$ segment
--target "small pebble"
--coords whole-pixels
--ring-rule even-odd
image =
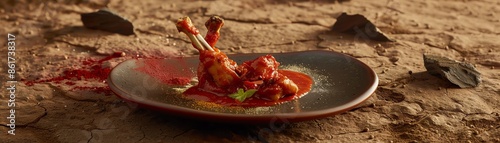
[[[374,135],[369,135],[368,139],[374,139]]]
[[[411,75],[413,74],[413,71],[409,70],[411,71],[408,71],[408,74]]]
[[[474,135],[479,135],[479,131],[475,130],[471,133]]]
[[[383,80],[385,81],[380,81],[379,84],[379,86],[386,86],[390,84],[390,81],[389,81]]]
[[[389,59],[391,62],[395,62],[399,61],[399,58],[398,57],[392,57]]]
[[[392,87],[397,87],[399,85],[395,83],[395,84],[392,85]]]

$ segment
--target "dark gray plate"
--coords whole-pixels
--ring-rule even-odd
[[[378,78],[374,71],[365,64],[355,58],[339,53],[328,51],[303,51],[305,52],[279,53],[272,54],[281,64],[281,68],[302,72],[311,76],[314,81],[311,91],[305,95],[298,99],[272,106],[247,108],[239,107],[231,107],[187,99],[183,98],[182,95],[174,90],[176,88],[162,83],[160,80],[142,72],[135,70],[138,66],[144,66],[143,59],[134,59],[128,60],[116,66],[110,74],[108,81],[111,90],[119,97],[130,102],[136,103],[143,107],[163,111],[177,115],[207,120],[227,122],[252,123],[279,122],[291,122],[309,120],[325,117],[340,113],[353,108],[368,98],[375,90],[378,84]],[[198,56],[194,57],[162,59],[152,59],[183,72],[195,72],[198,64]],[[228,56],[239,63],[245,61],[254,59],[265,54],[236,54]]]

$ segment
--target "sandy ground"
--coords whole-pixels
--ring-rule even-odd
[[[377,1],[355,0],[340,3],[331,1],[307,0],[206,1],[189,1],[185,2],[150,0],[133,1],[111,0],[108,5],[110,9],[126,17],[134,24],[136,35],[126,36],[83,28],[79,13],[92,12],[104,5],[105,1],[90,0],[77,2],[25,2],[1,1],[0,17],[1,73],[2,87],[0,105],[0,142],[198,142],[202,141],[221,142],[368,142],[500,142],[500,29],[500,2],[493,0],[460,1],[456,0],[437,1],[431,0],[381,0]],[[70,83],[40,82],[32,84],[28,82],[62,76],[67,69],[89,69],[81,62],[90,59],[98,60],[117,52],[125,52],[126,56],[103,62],[101,66],[107,68],[115,66],[119,62],[136,57],[161,57],[166,55],[191,56],[197,53],[184,35],[178,34],[172,21],[184,15],[190,16],[197,25],[201,25],[210,15],[222,15],[227,23],[221,31],[223,36],[217,46],[227,53],[269,53],[314,50],[332,50],[350,55],[364,62],[374,69],[380,78],[379,87],[370,99],[355,109],[342,114],[316,120],[287,124],[281,129],[272,124],[258,125],[230,125],[185,119],[139,108],[124,102],[109,93],[101,80],[71,78]],[[474,64],[482,74],[482,82],[479,87],[461,89],[437,77],[432,76],[424,71],[422,53],[435,54]],[[330,29],[341,12],[364,15],[397,42],[376,42],[353,36],[332,33]],[[16,77],[18,81],[16,89],[16,125],[15,136],[8,134],[9,100],[7,67],[7,33],[15,34],[16,38]],[[87,87],[75,90],[76,86]]]

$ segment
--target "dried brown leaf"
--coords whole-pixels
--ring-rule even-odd
[[[432,75],[443,77],[452,83],[459,86],[461,88],[473,87],[477,87],[481,81],[480,74],[472,64],[460,62],[444,57],[437,56],[433,55],[424,55],[424,65],[428,72]]]
[[[100,10],[96,12],[88,13],[81,14],[81,19],[85,27],[92,29],[101,30],[124,35],[133,35],[134,33],[133,28],[134,28],[131,22],[124,18],[112,12],[108,9],[100,9]]]
[[[342,13],[337,19],[336,23],[332,26],[332,31],[336,32],[345,33],[350,33],[355,34],[357,38],[358,37],[365,38],[378,41],[393,41],[387,36],[382,32],[371,22],[364,16],[359,14],[349,15],[345,13]]]

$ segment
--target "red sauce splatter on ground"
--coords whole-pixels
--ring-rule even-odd
[[[189,84],[190,80],[196,75],[191,71],[190,67],[188,67],[183,58],[176,58],[173,60],[166,60],[152,59],[148,59],[138,60],[136,64],[141,65],[134,69],[136,70],[149,75],[157,79],[165,84],[172,85],[185,85]]]
[[[242,102],[237,101],[234,99],[227,96],[220,96],[213,93],[208,92],[201,90],[196,86],[190,88],[184,92],[184,96],[192,99],[215,103],[227,106],[238,106],[249,107],[266,106],[270,106],[278,104],[292,100],[304,95],[311,90],[313,82],[312,78],[305,74],[297,72],[284,70],[279,70],[279,73],[286,76],[295,83],[296,83],[299,88],[299,90],[295,95],[289,96],[282,98],[277,101],[269,101],[255,98],[251,97],[246,100]]]
[[[65,69],[61,76],[38,80],[30,81],[25,81],[26,86],[32,86],[37,83],[52,82],[58,84],[63,84],[71,86],[77,85],[74,81],[78,80],[91,81],[96,81],[100,82],[105,83],[108,76],[111,71],[111,67],[103,67],[102,64],[104,62],[115,58],[122,57],[122,52],[116,52],[111,55],[99,60],[91,59],[86,59],[81,62],[82,67],[79,69]],[[106,93],[106,95],[110,95],[112,93],[107,85],[104,87],[91,87],[77,86],[72,88],[72,90],[91,90],[97,93]]]

